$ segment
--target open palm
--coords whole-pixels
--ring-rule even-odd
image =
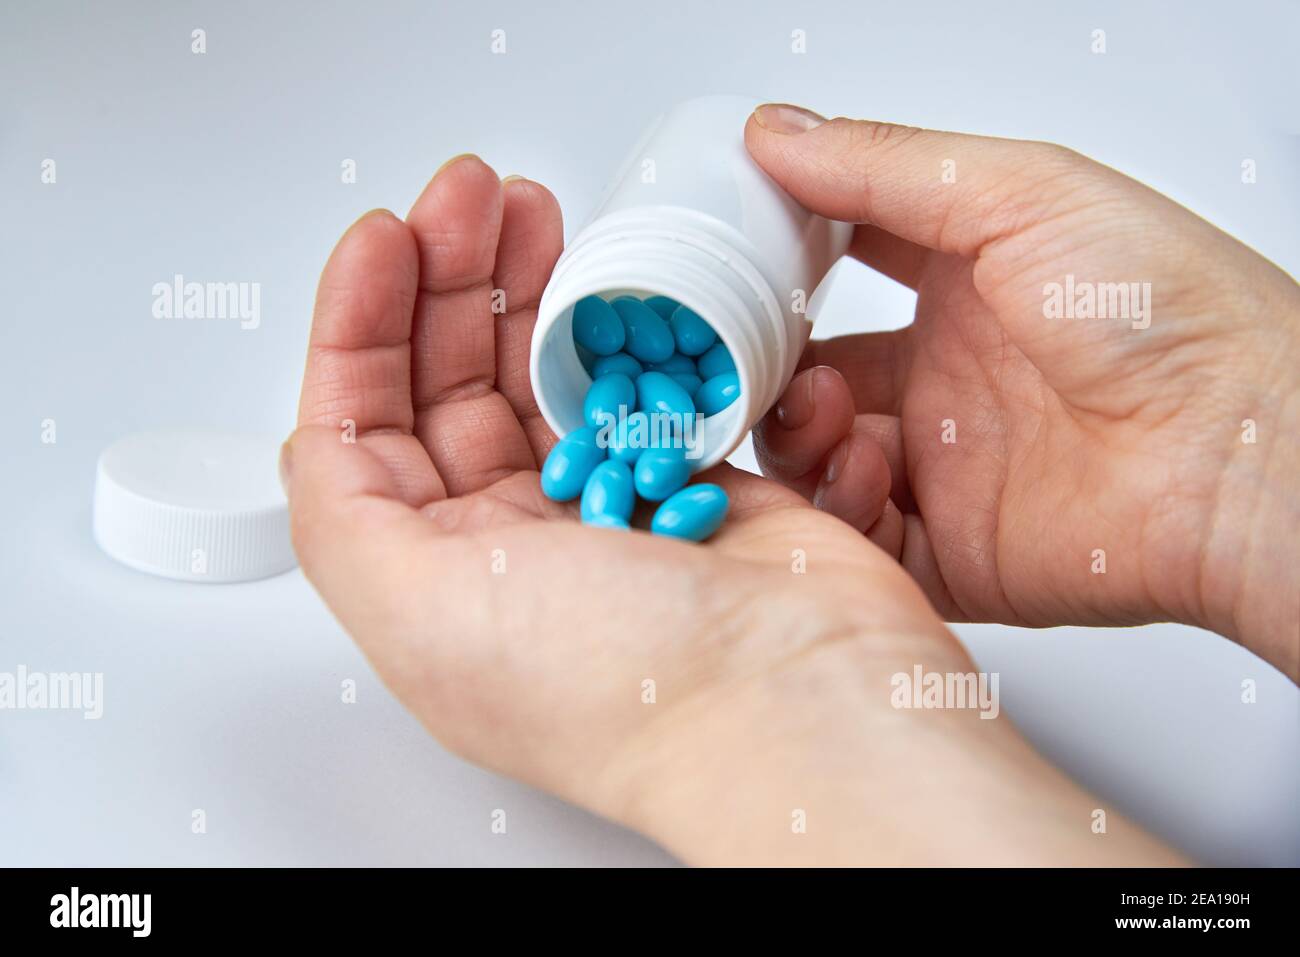
[[[965,668],[965,656],[898,565],[840,522],[776,483],[722,465],[707,476],[726,488],[733,504],[727,523],[707,545],[579,525],[574,507],[550,502],[540,492],[538,467],[555,440],[534,404],[527,359],[536,306],[563,242],[558,205],[541,185],[514,177],[503,184],[477,157],[461,157],[441,169],[403,222],[385,211],[365,215],[340,241],[321,277],[296,434],[285,450],[294,542],[305,572],[399,697],[448,745],[472,758],[617,817],[668,755],[697,754],[687,743],[726,735],[720,713],[758,683],[832,662],[861,672],[863,641],[872,641],[866,680],[880,683],[871,707],[888,708],[888,674],[919,661]],[[505,314],[493,313],[494,289],[505,293]]]

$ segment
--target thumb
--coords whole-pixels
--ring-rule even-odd
[[[872,224],[917,245],[947,253],[971,256],[989,241],[1018,231],[1049,215],[1061,198],[1100,176],[1122,177],[1072,151],[1052,144],[956,134],[864,120],[826,119],[804,108],[783,104],[768,104],[758,107],[745,125],[745,143],[754,160],[787,192],[810,211],[840,221]]]

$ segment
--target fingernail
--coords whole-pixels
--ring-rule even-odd
[[[778,403],[776,410],[777,421],[787,430],[793,431],[801,428],[811,421],[815,413],[815,401],[814,397],[817,368],[805,371],[787,390]]]
[[[278,468],[280,481],[286,498],[288,498],[290,485],[292,452],[290,443],[287,441],[281,445]]]
[[[376,208],[368,211],[361,215],[354,223],[355,225],[373,216],[382,215],[394,216],[394,214],[389,210],[385,208]]]
[[[847,442],[841,442],[831,454],[824,473],[824,484],[829,485],[835,482],[837,478],[842,472],[846,464],[848,453],[848,447]]]
[[[815,112],[789,104],[764,104],[756,109],[754,113],[755,120],[759,126],[768,131],[784,134],[796,134],[811,130],[825,123],[826,119]]]
[[[517,174],[510,174],[503,178],[501,182],[503,186],[516,181],[522,181],[526,178]]]
[[[838,515],[836,507],[832,501],[835,497],[834,484],[843,473],[847,465],[848,451],[848,440],[840,442],[832,452],[813,495],[813,505],[818,509]]]
[[[478,159],[477,155],[472,153],[462,153],[454,156],[443,163],[434,174],[436,176],[463,159],[472,158]]]

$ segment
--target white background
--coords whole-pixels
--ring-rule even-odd
[[[1158,187],[1297,273],[1300,269],[1300,150],[1295,42],[1300,24],[1295,3],[855,3],[464,4],[404,3],[6,3],[0,17],[0,287],[4,294],[0,477],[0,670],[103,671],[106,714],[95,722],[71,713],[0,711],[0,864],[327,864],[668,863],[669,857],[638,837],[447,756],[388,695],[297,571],[252,585],[202,586],[156,580],[111,563],[89,540],[90,493],[98,450],[123,433],[166,425],[204,425],[284,435],[291,428],[316,275],[336,237],[361,211],[383,205],[403,213],[441,161],[464,150],[553,187],[572,235],[640,130],[670,103],[705,92],[734,92],[804,103],[822,112],[1066,143]],[[1001,672],[1002,707],[1045,752],[1103,798],[1207,863],[1300,864],[1300,693],[1276,671],[1225,640],[1184,627],[1029,632],[981,625],[957,628],[985,670]],[[179,273],[192,280],[261,283],[262,326],[242,332],[234,322],[153,319],[151,287]],[[912,294],[856,266],[841,271],[817,334],[906,323]],[[339,702],[343,678],[359,683],[357,704]],[[507,810],[508,835],[491,835],[490,814]],[[507,55],[490,54],[490,32],[506,30]],[[41,420],[57,421],[57,444],[40,444]],[[191,30],[207,30],[207,54],[191,54]],[[1242,679],[1258,682],[1258,703],[1240,703]],[[192,809],[207,811],[208,833],[191,834]],[[792,30],[807,31],[807,54],[790,53]],[[44,159],[57,161],[57,184],[40,183]],[[1258,183],[1240,182],[1244,158],[1256,160]],[[339,182],[344,159],[357,161],[358,182]],[[1106,30],[1107,53],[1089,53],[1095,28]]]

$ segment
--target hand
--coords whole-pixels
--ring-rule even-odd
[[[708,473],[733,499],[726,525],[707,545],[581,526],[570,508],[540,494],[538,467],[554,440],[534,405],[526,362],[538,299],[561,247],[560,214],[552,195],[535,182],[498,177],[476,157],[461,157],[438,172],[404,222],[384,211],[366,215],[344,235],[322,274],[296,431],[282,457],[295,545],[304,571],[395,693],[450,749],[650,834],[690,862],[804,861],[1169,861],[1169,853],[1113,814],[1105,842],[1089,832],[1090,810],[1098,804],[1034,755],[1007,720],[981,720],[974,710],[898,711],[890,705],[890,675],[910,671],[971,672],[973,665],[900,566],[848,526],[775,483],[723,466]],[[817,824],[800,836],[790,828],[794,808]],[[493,289],[504,290],[507,312],[492,314]],[[807,558],[806,574],[794,574],[796,550]],[[887,477],[882,469],[875,500],[883,504]]]
[[[915,323],[905,329],[811,343],[787,394],[755,433],[762,470],[847,520],[899,558],[944,617],[1040,626],[1062,624],[1120,625],[1172,620],[1201,625],[1240,640],[1295,679],[1300,668],[1300,510],[1295,493],[1300,456],[1295,434],[1300,423],[1300,287],[1280,269],[1173,202],[1128,178],[1063,148],[818,116],[795,107],[766,106],[749,119],[745,140],[754,159],[805,207],[829,217],[858,223],[852,254],[918,292]],[[1044,308],[1054,283],[1064,287],[1074,284],[1141,283],[1150,291],[1121,318],[1048,318]],[[882,461],[892,472],[891,504],[870,526]]]

